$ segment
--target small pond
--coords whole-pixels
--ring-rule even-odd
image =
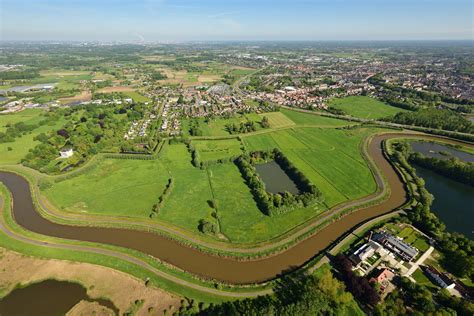
[[[73,307],[82,300],[96,302],[112,310],[117,316],[119,311],[111,301],[104,299],[92,299],[88,297],[86,290],[82,285],[75,283],[64,281],[50,280],[46,280],[39,283],[32,284],[22,288],[18,288],[14,290],[6,296],[0,302],[0,315],[7,315],[11,316],[20,315],[64,315]]]
[[[440,144],[431,142],[419,141],[412,141],[411,144],[413,151],[418,152],[428,157],[444,159],[448,159],[452,157],[456,157],[466,162],[474,162],[474,155],[457,149],[450,146]],[[446,154],[439,153],[441,152]]]
[[[274,160],[270,162],[261,164],[254,165],[259,175],[265,184],[266,190],[271,193],[282,193],[286,191],[295,194],[299,194],[299,191],[296,185],[281,168]]]
[[[470,239],[474,239],[474,188],[470,186],[447,178],[427,169],[416,166],[416,173],[425,180],[425,185],[427,189],[435,198],[433,203],[431,209],[443,222],[446,225],[446,229],[451,232],[460,232]]]

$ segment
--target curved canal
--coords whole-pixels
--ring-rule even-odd
[[[107,244],[134,249],[150,255],[186,271],[200,276],[237,284],[242,284],[260,282],[272,279],[285,272],[301,266],[329,246],[336,240],[357,225],[371,218],[387,213],[400,206],[406,201],[406,192],[403,184],[397,173],[384,156],[382,149],[382,143],[385,139],[407,136],[403,134],[386,134],[373,137],[369,145],[368,153],[384,176],[390,187],[390,195],[383,203],[373,206],[369,206],[347,215],[343,219],[332,223],[311,236],[288,249],[275,255],[259,259],[244,261],[240,261],[208,254],[181,244],[165,237],[148,232],[121,228],[89,227],[64,225],[51,222],[41,216],[35,209],[32,199],[29,184],[26,179],[16,174],[5,172],[0,172],[0,181],[4,183],[13,195],[13,214],[16,222],[26,229],[40,234],[62,238]]]

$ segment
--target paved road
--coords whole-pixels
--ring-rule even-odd
[[[431,245],[428,250],[418,259],[406,273],[405,276],[409,277],[410,276],[418,269],[420,265],[422,265],[425,260],[430,256],[434,249],[433,245],[432,247]]]

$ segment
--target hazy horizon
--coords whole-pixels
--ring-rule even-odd
[[[1,0],[1,41],[64,41],[177,42],[200,41],[374,41],[473,40],[473,6],[471,0],[424,0],[420,1],[406,0],[363,0],[359,1],[337,0],[316,0],[276,1],[262,0],[225,1],[207,0],[202,1],[184,0],[106,0],[102,1],[82,0],[69,1],[49,0]]]

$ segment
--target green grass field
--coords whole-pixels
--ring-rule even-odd
[[[280,131],[273,133],[244,137],[248,150],[268,150],[278,147],[323,193],[326,205],[330,207],[345,201],[362,197],[374,192],[376,188],[375,182],[369,169],[360,152],[359,146],[363,138],[373,131],[365,129],[347,131],[331,129],[298,128]]]
[[[134,102],[147,102],[151,101],[150,99],[137,92],[133,91],[128,91],[130,92],[122,92],[121,94],[125,96],[126,97],[133,99]]]
[[[50,124],[41,126],[30,133],[17,138],[16,138],[14,142],[8,143],[0,143],[0,164],[15,164],[20,163],[21,159],[27,154],[29,150],[36,146],[39,142],[34,140],[34,137],[42,133],[46,133],[52,130],[60,128],[65,122],[64,117]],[[22,121],[28,124],[32,124],[37,123],[43,119],[42,114],[44,110],[36,109],[31,109],[16,113],[5,115],[0,115],[0,133],[6,130],[5,124],[14,123]]]
[[[284,114],[281,112],[269,112],[271,113],[267,113],[259,114],[260,118],[267,117],[269,121],[269,123],[271,128],[277,128],[284,127],[293,126],[296,124]]]
[[[370,119],[378,119],[394,115],[399,112],[407,111],[396,107],[393,107],[387,104],[366,96],[351,96],[349,97],[332,99],[328,105],[333,107],[344,111],[348,114],[355,117]]]
[[[279,235],[314,216],[339,203],[365,196],[373,192],[376,186],[369,169],[360,152],[360,143],[365,136],[376,131],[372,129],[343,130],[311,128],[291,128],[257,135],[243,136],[247,150],[267,150],[277,147],[322,191],[325,198],[325,205],[316,205],[310,208],[301,208],[280,216],[270,217],[263,215],[257,206],[237,167],[232,163],[213,165],[206,170],[199,169],[192,166],[190,154],[184,144],[165,145],[160,153],[159,159],[151,161],[133,160],[105,159],[94,168],[81,175],[54,184],[45,194],[59,208],[71,211],[148,218],[153,204],[158,200],[169,177],[173,178],[173,185],[156,218],[198,234],[197,226],[201,218],[211,219],[212,209],[209,205],[210,200],[217,201],[221,232],[232,242],[254,242],[263,241]],[[204,160],[213,160],[238,155],[241,151],[241,144],[236,138],[223,140],[193,140],[192,142]]]
[[[418,249],[421,253],[427,251],[429,247],[429,243],[427,239],[420,233],[411,227],[407,226],[406,225],[397,235],[398,237],[403,238],[404,241],[409,244]]]
[[[168,178],[166,170],[160,162],[155,160],[150,161],[115,159],[105,159],[94,168],[88,172],[73,178],[56,183],[49,189],[44,192],[50,201],[64,210],[86,213],[105,214],[145,217],[149,215],[153,204],[158,200],[159,195],[163,190]]]
[[[324,117],[319,115],[299,112],[286,109],[281,109],[280,112],[282,113],[292,121],[298,125],[309,125],[325,127],[337,127],[351,125],[351,123],[346,121],[332,118]]]
[[[0,114],[0,132],[5,132],[7,128],[7,125],[12,125],[19,122],[23,122],[28,125],[35,124],[39,122],[43,119],[44,110],[40,109],[27,109],[20,112],[9,114]]]
[[[223,139],[221,140],[196,140],[192,141],[192,143],[198,152],[202,161],[215,160],[224,158],[237,156],[242,153],[241,146],[240,142],[236,139]]]
[[[237,115],[229,119],[217,118],[213,119],[206,123],[204,118],[193,119],[199,121],[199,129],[203,132],[202,136],[229,136],[230,134],[226,129],[226,125],[234,123],[238,125],[242,122],[252,121],[256,122],[260,122],[261,118],[255,113],[251,113],[249,114],[241,115]],[[192,120],[188,119],[181,120],[183,133],[185,136],[189,136],[189,131],[190,125]],[[261,125],[257,124],[257,129],[259,129]]]

